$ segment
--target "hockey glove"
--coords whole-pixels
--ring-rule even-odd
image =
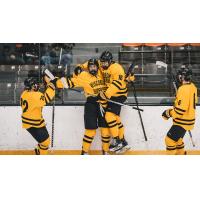
[[[172,109],[167,109],[169,110],[165,110],[162,114],[162,116],[165,120],[169,120],[167,119],[171,118],[171,113],[170,113]]]
[[[77,76],[84,70],[79,66],[77,66],[74,70],[74,74]]]
[[[55,78],[55,79],[50,81],[54,86],[56,89],[56,83],[58,79],[59,78]]]
[[[135,79],[135,77],[133,73],[131,73],[126,79],[127,82],[133,82]]]

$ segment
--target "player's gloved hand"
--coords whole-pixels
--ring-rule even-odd
[[[133,82],[135,79],[134,73],[129,74],[126,78],[126,81],[129,82]]]
[[[54,86],[56,89],[56,83],[58,79],[57,76],[55,79],[50,81]]]
[[[84,70],[79,66],[77,66],[74,70],[74,74],[77,76]]]
[[[162,116],[165,120],[169,120],[167,119],[171,118],[171,113],[172,109],[167,109],[169,110],[165,110],[162,114]]]

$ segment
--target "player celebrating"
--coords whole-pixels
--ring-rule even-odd
[[[177,74],[177,78],[181,85],[178,89],[175,102],[174,107],[163,112],[162,117],[167,120],[172,117],[173,121],[173,125],[172,126],[168,132],[166,137],[165,138],[165,142],[166,146],[167,154],[172,155],[183,155],[187,153],[184,149],[184,145],[183,138],[186,132],[192,130],[194,126],[195,122],[195,120],[196,104],[198,100],[197,95],[197,89],[195,85],[191,82],[192,76],[192,72],[189,68],[185,67],[184,67],[179,70]]]
[[[82,148],[82,154],[84,155],[88,154],[92,142],[96,133],[96,129],[101,126],[101,130],[102,144],[103,154],[108,154],[109,149],[110,135],[103,113],[101,113],[99,103],[96,101],[98,100],[97,95],[98,95],[100,91],[105,91],[106,89],[103,78],[101,73],[98,69],[99,67],[98,60],[94,59],[90,59],[87,63],[87,65],[88,71],[83,71],[80,69],[81,70],[78,75],[73,77],[74,78],[66,78],[66,80],[65,84],[67,84],[67,88],[79,87],[83,87],[87,100],[85,104],[84,113],[85,132],[84,134]],[[63,84],[61,80],[57,81],[57,88],[62,88]],[[103,104],[106,102],[100,102]]]
[[[48,103],[52,100],[55,95],[55,87],[53,83],[49,81],[50,80],[46,77],[44,78],[47,83],[47,87],[45,92],[41,93],[39,90],[39,83],[38,78],[31,77],[26,79],[24,83],[25,87],[25,88],[21,96],[21,100],[20,103],[22,110],[22,125],[32,136],[38,143],[38,145],[35,149],[35,154],[38,155],[44,155],[48,153],[49,143],[50,145],[50,140],[48,132],[46,128],[44,119],[42,115],[42,108]]]
[[[123,67],[119,64],[114,61],[113,62],[113,57],[111,53],[108,51],[104,51],[101,55],[99,60],[100,70],[103,76],[104,82],[107,88],[106,92],[105,93],[101,93],[100,98],[101,99],[110,99],[121,103],[126,102],[128,89],[127,88],[126,76]],[[112,151],[118,153],[122,153],[130,149],[130,147],[124,137],[124,127],[122,123],[120,118],[121,106],[110,102],[108,102],[107,105],[105,116],[105,118],[112,136],[113,138],[113,142],[110,146],[110,151]],[[77,74],[83,70],[81,69],[87,70],[87,63],[85,63],[75,68],[75,73]]]
[[[111,53],[108,51],[106,51],[101,54],[100,59],[101,66],[104,79],[107,88],[106,92],[101,94],[102,99],[110,99],[118,102],[123,103],[126,101],[127,97],[127,92],[128,92],[125,74],[123,67],[119,64],[114,61],[113,62],[113,57]],[[118,153],[123,150],[124,151],[128,150],[130,148],[124,137],[124,127],[121,121],[120,114],[121,110],[121,106],[110,102],[109,101],[106,109],[105,118],[113,138],[113,142],[110,146],[110,150],[115,152]]]

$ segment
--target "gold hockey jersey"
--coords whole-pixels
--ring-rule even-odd
[[[102,72],[104,79],[105,83],[108,88],[105,93],[105,94],[108,98],[122,96],[127,96],[128,89],[127,88],[127,83],[125,80],[126,77],[125,72],[123,68],[120,64],[116,63],[112,63],[107,70],[103,70],[102,68]]]
[[[24,91],[23,92],[21,96],[20,103],[22,110],[22,127],[26,129],[33,127],[39,128],[45,126],[45,122],[43,117],[42,114],[42,108],[48,103],[52,100],[55,95],[55,89],[52,83],[49,83],[45,92],[44,93],[26,90]]]
[[[125,72],[123,68],[120,64],[113,62],[106,71],[101,66],[100,62],[99,60],[100,69],[100,73],[101,71],[104,81],[104,82],[107,88],[105,95],[109,98],[111,98],[111,96],[117,97],[120,96],[127,96],[127,91],[128,93],[126,78]],[[86,63],[79,65],[82,69],[87,70],[87,61]]]
[[[104,81],[101,73],[98,69],[98,72],[96,76],[91,75],[89,72],[85,71],[84,71],[77,76],[73,76],[72,78],[66,78],[66,82],[68,87],[70,88],[77,87],[81,87],[84,89],[84,93],[86,97],[92,96],[96,96],[98,95],[100,91],[105,91],[107,88],[104,83]],[[58,88],[62,88],[64,87],[62,81],[59,79],[56,84]]]
[[[177,92],[176,99],[174,104],[174,108],[170,111],[170,115],[172,116],[174,125],[178,125],[182,127],[186,130],[192,130],[194,126],[195,122],[195,117],[196,105],[198,101],[197,93],[197,89],[195,85],[192,83],[188,83],[190,84],[184,84],[181,86],[179,88]]]

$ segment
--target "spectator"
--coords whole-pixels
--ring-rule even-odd
[[[43,65],[50,65],[51,63],[50,55],[51,47],[49,44],[41,44],[40,47],[41,63]]]
[[[2,62],[0,63],[7,65],[20,64],[18,65],[23,64],[24,64],[24,61],[16,51],[15,48],[15,44],[4,44],[2,50]]]
[[[72,60],[73,56],[72,53],[72,49],[74,45],[73,43],[64,43],[66,44],[60,43],[57,43],[49,45],[44,45],[42,49],[43,49],[42,52],[43,53],[41,58],[42,64],[47,65],[52,64],[56,64],[56,66],[59,62],[60,53],[60,49],[62,48],[62,52],[61,63],[59,63],[63,65],[64,66],[70,66],[73,61]]]
[[[21,55],[22,55],[23,58],[25,62],[25,64],[39,64],[40,49],[39,51],[40,44],[38,43],[26,43],[22,44],[16,44],[16,51]]]

